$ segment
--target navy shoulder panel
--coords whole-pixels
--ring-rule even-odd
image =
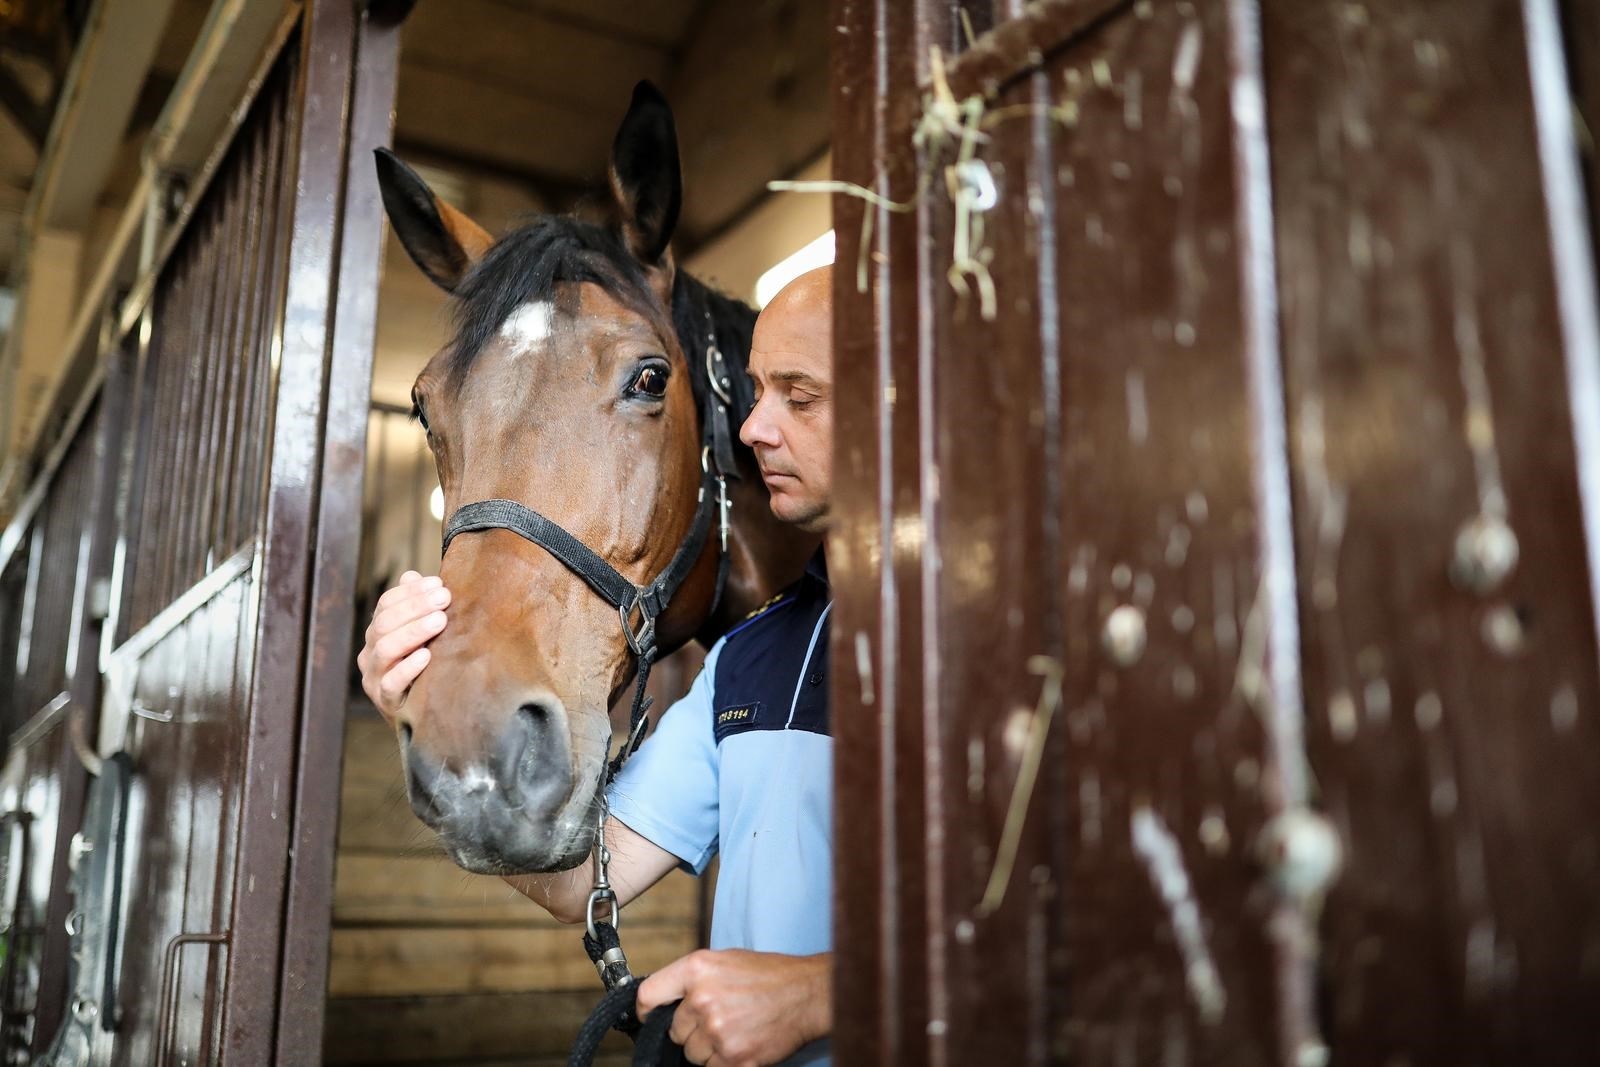
[[[805,684],[813,675],[825,679],[825,635],[817,636],[819,621],[827,606],[826,586],[801,580],[734,628],[724,637],[713,681],[714,732],[718,743],[736,733],[783,729],[789,726],[826,734],[826,687]],[[807,651],[813,651],[809,670]]]

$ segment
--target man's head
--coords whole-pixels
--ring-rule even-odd
[[[832,461],[832,355],[831,266],[806,272],[784,288],[761,312],[755,328],[748,368],[755,385],[756,405],[740,430],[741,439],[754,450],[777,518],[813,532],[826,529],[830,512]]]

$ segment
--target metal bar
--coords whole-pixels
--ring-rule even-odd
[[[267,84],[280,56],[300,21],[302,5],[297,3],[289,6],[245,91],[217,142],[216,148],[189,183],[187,203],[159,243],[151,263],[135,281],[120,310],[120,332],[128,332],[153,296],[157,282],[191,222],[194,213],[227,155],[238,130],[250,113],[263,87]],[[160,160],[154,162],[159,169]]]
[[[270,454],[259,576],[252,588],[254,671],[248,689],[249,720],[242,768],[237,856],[232,893],[232,960],[222,993],[223,1051],[230,1061],[267,1064],[274,1061],[280,1003],[279,971],[284,945],[294,792],[312,610],[309,600],[318,512],[335,281],[338,267],[337,239],[345,178],[347,118],[358,17],[353,5],[337,0],[320,0],[307,7],[298,77],[291,113],[292,144],[289,188],[293,196],[283,316],[271,384]]]
[[[336,824],[325,815],[338,806],[362,521],[362,490],[385,217],[370,152],[391,141],[400,38],[400,20],[384,20],[370,8],[357,29],[351,68],[355,72],[349,113],[335,306],[333,314],[307,645],[318,653],[307,658],[296,783],[291,866],[284,933],[276,1064],[315,1067],[321,1060],[335,859]]]
[[[19,751],[29,748],[58,725],[64,717],[71,700],[71,693],[63,690],[37,711],[19,728],[13,733],[7,743],[8,751]]]
[[[103,662],[127,626],[127,609],[131,594],[131,574],[139,549],[139,535],[131,520],[142,512],[143,471],[139,461],[150,433],[150,354],[153,331],[153,309],[146,307],[133,335],[120,334],[114,339],[119,346],[116,358],[125,361],[127,392],[125,412],[126,428],[118,441],[114,483],[113,535],[107,616],[101,629],[100,658]],[[147,189],[144,236],[140,248],[141,265],[153,257],[162,204],[162,189]],[[132,353],[121,353],[121,346],[132,344]]]
[[[261,255],[262,221],[260,207],[263,196],[265,162],[262,130],[254,129],[245,148],[244,169],[250,183],[242,211],[243,243],[241,253],[244,265],[241,283],[243,306],[235,321],[227,349],[229,373],[223,406],[220,449],[213,470],[213,480],[220,485],[214,496],[211,521],[213,551],[216,557],[224,556],[235,548],[232,531],[236,456],[242,419],[241,402],[249,365],[255,356],[251,348],[252,326],[264,296],[260,291],[267,267]]]
[[[159,986],[159,1013],[156,1024],[156,1042],[153,1063],[157,1067],[162,1067],[168,1062],[171,1042],[178,1012],[180,995],[177,979],[180,949],[190,945],[201,944],[213,946],[230,944],[230,933],[226,931],[200,934],[181,934],[172,938],[165,947]]]
[[[126,640],[111,650],[101,663],[101,670],[109,675],[120,664],[133,664],[234,580],[249,571],[257,553],[256,545],[250,543],[238,551],[176,598]]]

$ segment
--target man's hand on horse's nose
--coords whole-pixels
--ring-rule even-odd
[[[426,645],[444,629],[447,620],[444,610],[450,602],[450,593],[438,576],[425,577],[414,571],[406,571],[395,586],[384,592],[378,601],[365,636],[365,644],[357,658],[364,691],[386,718],[395,715],[416,678],[429,662],[431,653]]]

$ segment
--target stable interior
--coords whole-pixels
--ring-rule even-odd
[[[829,196],[768,193],[768,180],[827,178],[830,172],[826,5],[693,0],[515,3],[419,4],[403,28],[394,148],[443,197],[496,233],[537,212],[593,211],[608,204],[604,178],[611,138],[638,78],[654,80],[674,107],[684,174],[685,201],[673,248],[681,268],[753,304],[761,276],[830,232]],[[333,911],[325,1056],[327,1065],[559,1063],[601,989],[575,929],[561,926],[498,879],[470,874],[454,866],[407,805],[394,735],[363,696],[352,673]],[[387,242],[379,305],[357,621],[363,630],[377,595],[405,569],[436,573],[440,530],[433,460],[409,411],[412,380],[449,334],[448,303],[392,239]],[[645,973],[703,944],[709,927],[709,884],[675,873],[626,911],[627,948],[636,973]],[[651,687],[662,706],[688,686],[701,652],[691,647],[656,668]],[[629,1043],[614,1034],[601,1062],[627,1062]]]

